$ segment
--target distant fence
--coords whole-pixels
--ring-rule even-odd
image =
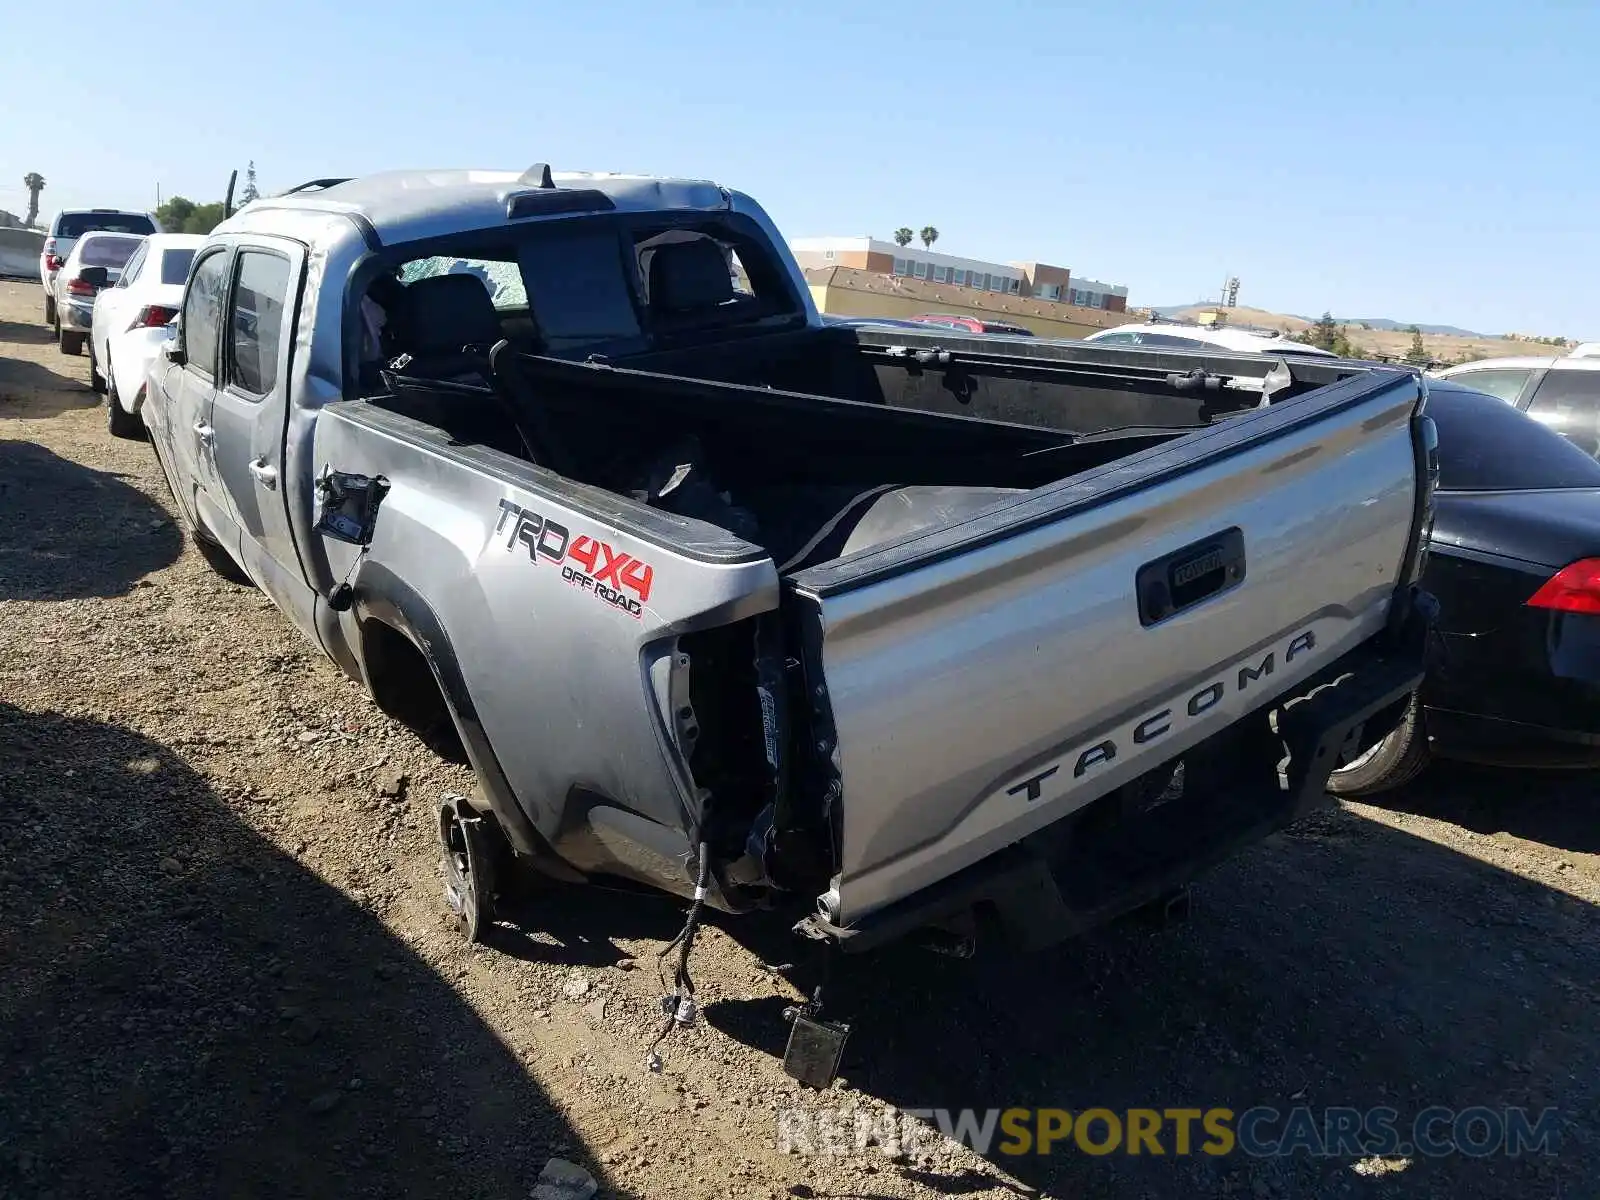
[[[17,228],[0,228],[0,276],[14,276],[38,279],[39,261],[46,235],[42,231]]]

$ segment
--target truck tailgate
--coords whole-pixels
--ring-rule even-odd
[[[789,580],[822,675],[832,727],[819,746],[837,775],[838,876],[824,904],[832,921],[843,926],[949,876],[1185,752],[1382,630],[1415,527],[1418,483],[1412,421],[1422,396],[1414,376],[1374,371],[1271,408],[1263,408],[1024,496],[964,522],[808,570]]]

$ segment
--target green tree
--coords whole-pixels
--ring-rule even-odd
[[[29,203],[26,215],[23,221],[24,226],[31,227],[36,219],[38,214],[40,192],[46,187],[46,180],[37,172],[31,172],[23,177],[24,186],[29,191]]]
[[[908,246],[915,236],[912,229],[908,227],[900,227],[894,231],[893,239],[896,244],[902,247]]]
[[[1339,335],[1339,328],[1329,312],[1325,311],[1321,318],[1307,331],[1309,335],[1307,343],[1329,351],[1334,351]]]
[[[174,196],[156,209],[156,217],[165,231],[195,234],[209,234],[223,219],[223,206],[221,201],[205,204],[197,204],[183,196]]]
[[[939,231],[934,227],[929,225],[923,227],[918,234],[926,249],[931,249],[932,244],[938,240],[939,236]]]
[[[1429,353],[1425,347],[1420,329],[1414,325],[1407,330],[1412,336],[1411,344],[1405,357],[1406,362],[1416,365],[1426,364],[1430,359]]]
[[[252,159],[248,165],[244,187],[239,197],[240,206],[251,203],[259,198],[256,176],[256,171]]]

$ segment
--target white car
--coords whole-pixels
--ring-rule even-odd
[[[1271,335],[1244,330],[1164,322],[1151,324],[1128,324],[1097,332],[1082,339],[1086,343],[1167,350],[1185,350],[1336,358],[1334,354],[1318,347],[1293,341],[1284,335]]]
[[[68,355],[80,355],[89,336],[96,298],[100,292],[118,281],[125,265],[137,251],[144,238],[140,235],[94,232],[80,237],[48,285],[52,295],[55,332],[61,352]]]
[[[1435,376],[1493,395],[1515,406],[1596,457],[1600,459],[1600,357],[1570,356],[1508,357],[1478,360],[1436,372]]]
[[[126,264],[115,286],[103,288],[95,299],[89,345],[91,381],[95,391],[107,393],[108,426],[113,436],[138,437],[142,432],[141,409],[148,370],[167,338],[166,326],[178,315],[193,254],[206,240],[202,234],[157,234],[147,237]]]
[[[91,232],[112,232],[142,236],[161,231],[161,226],[153,214],[104,208],[85,210],[63,210],[53,219],[39,255],[40,280],[45,292],[44,323],[59,330],[56,311],[55,278],[80,237]]]

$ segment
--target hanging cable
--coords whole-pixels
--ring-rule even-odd
[[[701,842],[698,847],[698,864],[697,879],[692,902],[682,929],[657,955],[657,972],[665,993],[662,998],[663,1022],[647,1050],[646,1064],[653,1071],[661,1071],[662,1061],[656,1049],[675,1026],[692,1024],[696,1016],[693,981],[689,969],[689,959],[707,895],[710,876],[710,855],[708,843]],[[678,962],[672,983],[668,986],[663,971],[663,965],[676,947],[678,951]]]

